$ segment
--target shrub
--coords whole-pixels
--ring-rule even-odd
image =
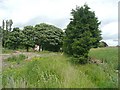
[[[102,41],[99,43],[99,47],[107,47],[108,46],[106,42]]]

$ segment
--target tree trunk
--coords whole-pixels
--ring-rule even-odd
[[[26,51],[29,52],[29,46],[26,46]]]
[[[39,51],[40,53],[40,48],[41,48],[39,44]]]
[[[39,53],[41,50],[41,45],[39,43]]]

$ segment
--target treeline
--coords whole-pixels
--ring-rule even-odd
[[[95,13],[93,10],[92,12],[89,6],[85,4],[84,6],[80,7],[77,6],[76,9],[71,11],[72,18],[70,18],[70,22],[64,32],[59,28],[55,27],[56,26],[46,24],[44,23],[38,24],[33,27],[34,26],[25,26],[23,30],[21,30],[18,28],[13,28],[12,32],[9,28],[9,30],[4,30],[4,28],[2,29],[3,31],[3,41],[2,46],[6,48],[13,49],[17,49],[23,47],[24,47],[28,52],[30,47],[34,47],[36,44],[40,46],[44,50],[55,51],[59,51],[61,47],[62,49],[63,47],[63,51],[67,54],[74,57],[74,59],[73,60],[78,62],[79,63],[83,63],[81,64],[87,63],[89,57],[88,56],[89,50],[92,48],[103,47],[104,45],[107,46],[104,42],[99,43],[102,39],[101,35],[101,31],[99,28],[100,23],[101,23],[95,15]]]
[[[52,25],[44,24],[46,23],[40,23],[42,24],[38,24],[33,27],[34,26],[26,26],[22,29],[24,30],[19,29],[18,27],[14,28],[13,29],[12,31],[8,29],[6,31],[3,27],[2,30],[3,34],[2,45],[2,46],[9,49],[15,49],[13,50],[20,48],[26,48],[27,51],[29,51],[29,48],[34,48],[35,45],[39,45],[39,47],[40,47],[44,50],[55,51],[59,51],[62,46],[64,33],[63,32],[61,29],[56,27]]]

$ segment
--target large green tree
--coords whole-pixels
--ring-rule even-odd
[[[1,49],[2,45],[2,41],[3,33],[2,35],[3,30],[1,26],[0,27],[0,51]]]
[[[1,28],[2,32],[2,46],[5,47],[6,47],[6,41],[8,40],[10,32],[6,30],[2,29]]]
[[[9,31],[13,30],[12,29],[12,26],[13,22],[11,18],[9,21]]]
[[[9,31],[9,22],[10,21],[6,20],[6,30]]]
[[[102,38],[101,37],[101,33],[100,35],[101,31],[99,29],[100,22],[99,22],[97,17],[95,16],[95,12],[91,11],[87,4],[83,5],[85,6],[80,7],[76,7],[76,9],[71,12],[73,18],[71,18],[71,20],[67,27],[67,29],[65,31],[64,48],[64,52],[75,57],[77,59],[73,59],[80,63],[87,63],[88,58],[88,54],[89,50],[93,47],[98,47],[99,43],[99,42]]]
[[[29,51],[29,47],[34,47],[34,33],[33,26],[25,26],[22,32],[23,32],[22,39],[23,40],[22,43],[25,47],[27,52]]]
[[[9,32],[9,36],[8,34],[7,37],[4,41],[5,47],[11,49],[18,49],[21,44],[22,40],[21,36],[22,34],[21,30],[18,28],[13,28],[13,31]],[[6,33],[6,30],[3,31]]]
[[[63,31],[60,29],[52,25],[44,24],[46,23],[40,23],[42,24],[38,24],[34,27],[35,31],[34,29],[35,35],[34,39],[35,38],[36,45],[37,44],[41,47],[42,47],[43,50],[55,51],[59,51],[60,49],[61,46],[62,48],[63,38]]]
[[[2,24],[2,28],[4,31],[5,27],[5,21],[3,19]]]
[[[12,26],[13,22],[11,18],[10,20],[3,20],[2,23],[2,28],[1,26],[2,34],[2,45],[3,47],[7,47],[6,43],[7,44],[8,44],[8,40],[10,35],[9,34],[13,32],[11,32],[12,30]]]

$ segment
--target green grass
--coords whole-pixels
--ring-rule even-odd
[[[113,88],[117,87],[117,83],[118,83],[117,79],[117,74],[115,71],[116,67],[115,65],[118,59],[116,53],[117,55],[117,49],[115,48],[103,48],[99,49],[92,49],[89,54],[90,56],[100,60],[103,59],[105,60],[105,63],[101,64],[93,64],[77,65],[70,62],[70,57],[63,55],[60,54],[62,53],[44,52],[38,54],[48,54],[48,56],[42,57],[35,57],[30,60],[32,61],[23,61],[19,64],[18,68],[14,66],[12,67],[5,68],[3,71],[3,87],[14,88],[12,87],[23,88]],[[111,55],[112,57],[112,58],[110,57]],[[112,64],[113,62],[113,66]]]
[[[17,51],[22,52],[26,52],[26,49],[18,49],[14,50],[5,48],[2,48],[2,53],[4,54],[8,54],[15,53]],[[29,52],[33,52],[34,50],[31,48],[29,48]]]
[[[106,48],[103,48],[93,49],[92,48],[89,54],[90,56],[97,59],[102,60],[110,66],[108,67],[111,67],[113,69],[118,69],[118,48],[116,47],[117,48],[113,47],[108,48],[110,47]]]
[[[18,54],[20,55],[10,57],[4,61],[12,62],[16,62],[18,64],[27,58],[26,57],[24,54]]]
[[[13,53],[14,51],[15,50],[5,49],[7,48],[2,48],[2,53]]]

